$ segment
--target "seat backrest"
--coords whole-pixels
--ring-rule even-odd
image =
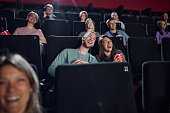
[[[146,24],[146,33],[147,37],[155,37],[156,36],[157,26],[154,24]]]
[[[49,36],[47,39],[47,44],[48,42],[47,49],[47,60],[46,67],[48,68],[49,66],[55,58],[60,52],[66,48],[78,48],[81,44],[81,37],[75,36]]]
[[[143,63],[142,69],[142,84],[143,82],[142,89],[142,102],[144,110],[145,113],[169,113],[169,106],[170,88],[170,71],[169,66],[170,68],[170,62],[163,62],[154,61],[150,62],[147,62]]]
[[[1,49],[6,48],[8,48],[10,52],[14,52],[19,54],[23,56],[30,64],[33,64],[37,66],[38,70],[38,74],[41,75],[42,75],[42,68],[41,61],[40,52],[39,37],[35,35],[0,35],[0,47]]]
[[[66,19],[65,14],[64,12],[53,12],[53,13],[56,17],[56,19]]]
[[[162,39],[161,50],[162,60],[165,61],[170,61],[170,38],[164,38]]]
[[[55,86],[56,94],[56,112],[61,113],[136,113],[136,107],[133,89],[132,77],[131,70],[129,64],[125,63],[96,63],[98,64],[93,64],[61,65],[56,68]]]
[[[43,31],[46,37],[50,36],[48,35],[64,36],[72,36],[72,29],[71,22],[67,20],[61,20],[57,19],[59,20],[45,20],[44,23],[43,27]]]
[[[125,32],[131,37],[145,37],[146,35],[146,29],[145,24],[137,23],[125,23]]]
[[[122,15],[122,19],[121,20],[125,23],[139,23],[139,20],[137,16],[131,15]]]
[[[90,18],[96,23],[102,22],[103,20],[101,13],[88,13],[88,18]]]
[[[77,36],[82,32],[86,31],[85,24],[85,22],[75,21],[73,21],[73,36]]]
[[[66,18],[66,20],[75,21],[80,21],[79,14],[80,13],[75,13],[67,12],[66,14],[65,12]]]
[[[7,28],[11,34],[11,30],[13,26],[13,22],[15,17],[15,9],[1,9],[0,12],[0,17],[5,17],[7,21]]]
[[[156,38],[151,37],[147,38],[149,37],[138,38],[140,37],[136,38],[129,38],[128,41],[128,45],[127,49],[128,55],[128,62],[131,64],[133,73],[136,74],[141,74],[142,72],[142,63],[146,61],[161,61],[161,57],[160,50],[159,46],[158,46]]]
[[[154,24],[154,21],[152,17],[146,16],[140,16],[139,18],[139,22],[145,24]]]
[[[0,32],[3,32],[3,29],[5,30],[7,30],[7,21],[5,17],[0,17]],[[3,27],[1,28],[1,27]],[[4,28],[2,29],[2,28]]]
[[[100,22],[100,33],[103,34],[108,31],[110,30],[107,25],[106,22]],[[116,29],[122,30],[121,29],[121,23],[116,23]]]

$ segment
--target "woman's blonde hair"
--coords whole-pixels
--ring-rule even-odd
[[[85,21],[85,26],[87,31],[88,29],[88,21],[90,21],[91,20],[93,24],[93,31],[95,31],[95,25],[94,21],[90,18],[89,18]]]
[[[33,90],[30,94],[30,97],[28,101],[27,106],[24,113],[42,113],[41,110],[41,108],[39,102],[39,82],[36,74],[33,69],[30,65],[23,57],[18,54],[7,54],[5,55],[0,55],[0,69],[4,66],[8,64],[12,65],[18,69],[26,74],[29,80],[30,84],[30,85]],[[0,107],[0,113],[4,113],[1,106]]]

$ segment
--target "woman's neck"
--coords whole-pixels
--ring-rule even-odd
[[[87,29],[87,32],[93,32],[95,30],[91,29]]]
[[[111,52],[104,51],[104,54],[109,57],[111,54]]]

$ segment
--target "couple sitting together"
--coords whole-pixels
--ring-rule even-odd
[[[126,61],[124,56],[122,52],[120,50],[116,50],[112,41],[110,37],[103,35],[105,36],[101,36],[98,40],[99,48],[99,55],[96,56],[96,58],[89,53],[88,52],[90,48],[94,46],[96,40],[96,36],[95,32],[87,32],[82,38],[82,43],[78,49],[65,49],[60,53],[58,55],[54,60],[51,65],[50,65],[48,69],[48,73],[52,76],[55,77],[55,70],[58,65],[65,64],[76,64],[89,63],[106,62],[122,62]]]

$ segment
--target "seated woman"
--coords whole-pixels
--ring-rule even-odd
[[[158,26],[158,31],[156,33],[157,43],[160,44],[161,44],[162,38],[166,37],[170,38],[170,32],[168,32],[168,28],[166,23],[167,22],[163,20],[161,21],[160,22]]]
[[[88,13],[85,11],[81,11],[79,14],[80,20],[81,22],[85,22],[86,21],[88,17]]]
[[[8,54],[6,55],[1,55],[0,58],[0,113],[42,113],[40,108],[39,99],[39,82],[37,76],[31,67],[28,63],[24,58],[17,54]]]
[[[124,54],[120,51],[122,50],[116,50],[116,49],[111,39],[110,38],[110,37],[103,35],[98,39],[99,53],[100,54],[96,56],[96,58],[98,61],[99,62],[126,62]]]
[[[86,31],[80,33],[79,36],[83,37],[87,32],[94,32],[96,33],[96,37],[100,37],[102,35],[98,32],[95,32],[95,28],[95,24],[91,18],[88,18],[85,22]]]

